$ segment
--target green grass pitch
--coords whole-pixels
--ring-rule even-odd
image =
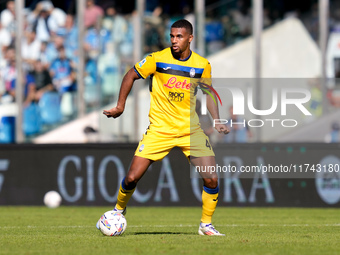
[[[56,209],[50,209],[43,207],[11,207],[1,206],[0,211],[0,254],[89,254],[94,255],[113,254],[241,254],[340,254],[340,209],[241,208],[218,207],[213,218],[214,225],[220,232],[225,233],[226,237],[199,236],[197,232],[201,209],[197,207],[129,207],[126,216],[128,224],[126,232],[122,236],[114,237],[103,236],[95,227],[95,223],[104,212],[112,209],[108,207],[60,207]]]

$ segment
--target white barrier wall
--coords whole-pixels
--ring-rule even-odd
[[[321,72],[321,58],[320,51],[301,21],[295,18],[289,18],[279,23],[264,31],[262,37],[262,78],[312,78],[320,76]],[[216,54],[209,56],[208,59],[212,66],[212,75],[216,78],[254,78],[254,54],[253,50],[254,44],[253,37],[248,38]]]

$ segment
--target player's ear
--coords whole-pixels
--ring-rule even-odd
[[[189,36],[189,43],[193,40],[194,36],[192,34],[190,35]]]

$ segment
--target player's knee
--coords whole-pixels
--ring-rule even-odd
[[[139,178],[134,174],[127,174],[125,178],[125,185],[128,186],[136,186],[137,182],[138,184]]]
[[[208,188],[213,189],[217,188],[218,184],[218,178],[208,178],[204,179],[204,185]]]

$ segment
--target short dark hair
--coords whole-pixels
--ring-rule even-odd
[[[188,21],[184,19],[182,19],[177,21],[172,24],[171,28],[185,28],[190,35],[194,34],[193,33],[193,28],[192,24]]]

